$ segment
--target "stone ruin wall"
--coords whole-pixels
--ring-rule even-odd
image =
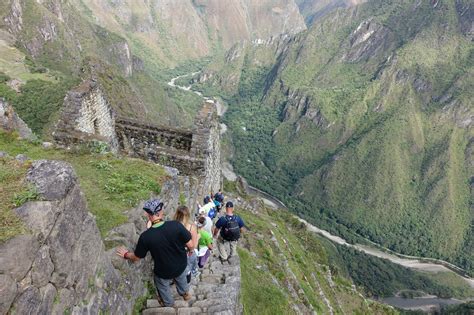
[[[108,143],[113,152],[147,160],[177,169],[180,175],[197,177],[201,183],[199,194],[205,195],[218,190],[221,186],[220,133],[216,105],[206,101],[196,117],[193,130],[176,129],[154,125],[118,116],[106,99],[98,83],[93,80],[87,80],[67,94],[64,103],[64,108],[59,121],[53,134],[55,141],[66,146],[98,140]]]
[[[86,80],[73,90],[69,91],[64,100],[64,107],[59,121],[56,126],[56,130],[52,134],[56,142],[68,146],[73,144],[84,143],[93,140],[98,140],[108,143],[113,153],[118,151],[118,143],[115,131],[115,112],[108,103],[103,92],[102,92],[98,83],[92,80]]]

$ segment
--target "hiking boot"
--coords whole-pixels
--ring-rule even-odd
[[[187,301],[191,299],[192,295],[188,292],[186,292],[186,293],[182,295],[184,301]]]

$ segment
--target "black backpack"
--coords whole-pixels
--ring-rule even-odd
[[[228,241],[237,241],[240,237],[240,227],[236,216],[229,217],[225,216],[226,223],[223,229],[223,238]]]

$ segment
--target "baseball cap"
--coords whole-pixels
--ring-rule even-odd
[[[225,206],[227,208],[233,208],[234,206],[232,202],[230,201],[228,201]]]

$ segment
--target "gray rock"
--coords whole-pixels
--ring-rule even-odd
[[[53,147],[53,143],[49,142],[43,142],[42,145],[43,148],[48,149]]]
[[[24,163],[30,159],[25,155],[23,154],[18,154],[15,158],[18,162],[23,163]]]
[[[215,305],[208,307],[207,311],[208,311],[209,314],[214,314],[219,312],[223,312],[220,314],[227,314],[231,315],[235,312],[232,312],[232,307],[236,308],[235,307],[235,305],[230,304],[227,305],[223,303],[220,305]]]
[[[54,266],[51,260],[49,253],[49,246],[44,246],[39,249],[36,255],[36,257],[33,263],[32,270],[31,269],[32,275],[32,284],[37,287],[41,287],[47,284],[51,278],[52,274],[54,270]]]
[[[58,210],[58,206],[48,201],[43,201],[41,202],[29,202],[16,209],[15,210],[16,214],[21,217],[22,221],[26,223],[27,227],[33,232],[40,242],[43,242],[49,235],[55,223],[56,219],[59,214]]]
[[[9,276],[16,281],[19,282],[24,279],[31,267],[39,247],[37,240],[32,235],[19,235],[3,243],[0,243],[0,265],[0,274],[4,274]]]
[[[31,286],[27,287],[15,301],[12,307],[15,309],[15,314],[39,314],[40,309],[41,307],[42,297],[38,288]]]
[[[0,158],[5,158],[9,156],[8,153],[4,152],[5,151],[0,151]]]
[[[196,307],[190,307],[186,308],[182,308],[178,309],[177,315],[185,315],[198,314],[202,312],[202,310],[200,308]]]
[[[147,309],[142,312],[143,315],[149,315],[166,314],[176,314],[176,312],[175,308],[171,307],[161,307],[159,308],[153,308]]]
[[[57,291],[55,287],[51,284],[49,283],[44,287],[40,288],[40,293],[42,297],[42,299],[39,314],[51,314],[52,312],[54,302],[56,297]]]
[[[6,314],[9,309],[17,293],[17,285],[15,281],[9,276],[8,275],[0,274],[0,314]]]
[[[77,182],[77,177],[71,165],[62,161],[56,161],[41,160],[34,162],[32,168],[28,171],[27,180],[35,185],[39,192],[45,200],[57,200],[65,197],[67,194]]]
[[[52,314],[64,314],[67,309],[71,310],[71,305],[73,305],[75,297],[74,296],[74,292],[71,290],[63,288],[58,291],[53,301],[53,305]]]

